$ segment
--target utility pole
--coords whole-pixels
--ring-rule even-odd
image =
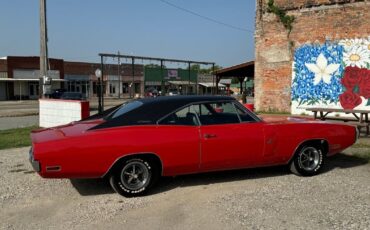
[[[44,85],[47,75],[47,60],[48,56],[47,51],[47,32],[46,11],[46,0],[40,0],[40,52],[40,66],[39,87],[39,96],[40,98],[44,96],[45,92],[44,91]]]

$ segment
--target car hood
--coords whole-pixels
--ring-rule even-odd
[[[82,121],[72,122],[68,124],[65,125],[42,129],[36,130],[31,132],[31,139],[33,143],[37,143],[49,141],[66,138],[66,137],[77,136],[82,134],[87,130],[88,130],[93,127],[104,122],[104,120],[102,119],[95,119],[97,120]]]

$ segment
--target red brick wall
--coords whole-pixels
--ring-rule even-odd
[[[13,78],[13,70],[16,69],[39,69],[40,67],[40,58],[38,57],[22,57],[8,56],[7,59],[7,64],[8,78]],[[64,79],[64,71],[63,60],[61,59],[48,59],[50,65],[50,69],[53,70],[59,70],[61,80],[62,79]]]
[[[337,5],[344,4],[356,2],[362,2],[365,0],[275,0],[275,5],[282,9],[289,10],[307,8],[322,6]]]
[[[285,8],[288,15],[294,15],[296,19],[293,24],[293,28],[289,37],[287,31],[279,20],[276,15],[267,12],[266,9],[267,0],[257,0],[255,44],[256,49],[255,58],[255,99],[256,109],[260,111],[279,111],[290,112],[290,98],[292,67],[294,49],[306,43],[322,43],[326,40],[336,40],[348,38],[358,38],[370,36],[370,1],[328,0],[275,0],[276,4],[281,8]]]
[[[101,69],[101,64],[97,63],[74,62],[72,62],[64,61],[64,68],[65,74],[84,75],[95,75],[95,72],[97,68]],[[118,71],[118,66],[113,64],[105,64],[104,67],[105,74],[117,75]],[[120,69],[121,74],[123,70],[123,75],[132,75],[132,69],[130,64],[123,64]],[[136,76],[143,76],[143,65],[134,65],[135,75]]]
[[[0,60],[0,72],[7,72],[7,60],[1,59]]]

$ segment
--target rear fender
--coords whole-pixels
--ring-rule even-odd
[[[163,173],[163,162],[159,156],[155,153],[144,152],[140,152],[138,153],[134,153],[126,154],[117,158],[113,162],[103,175],[101,177],[103,178],[109,175],[114,169],[117,165],[125,159],[137,157],[144,157],[151,156],[156,157],[160,164],[161,170],[160,176],[161,175],[162,177]]]

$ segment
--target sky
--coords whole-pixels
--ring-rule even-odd
[[[230,66],[254,59],[254,36],[255,0],[47,0],[47,17],[49,58],[59,58],[69,61],[77,61],[100,62],[98,53],[118,53],[132,55],[215,62],[224,67]],[[39,0],[2,0],[0,10],[0,56],[38,56],[40,52],[39,17]]]

